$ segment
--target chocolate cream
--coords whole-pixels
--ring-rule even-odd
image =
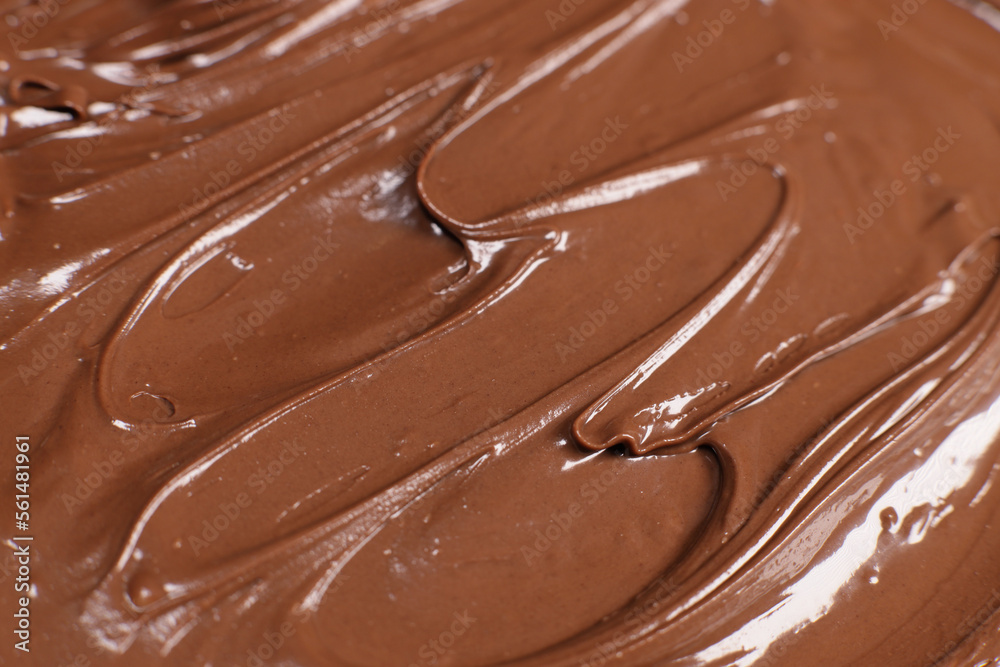
[[[102,666],[747,665],[995,665],[1000,661],[1000,145],[1000,10],[985,2],[765,0],[276,1],[49,0],[5,3],[7,33],[0,46],[0,274],[5,532],[1,664]],[[15,438],[30,442],[30,526],[14,526]],[[14,647],[21,597],[30,611],[30,654]],[[31,536],[28,592],[16,593],[18,552]]]

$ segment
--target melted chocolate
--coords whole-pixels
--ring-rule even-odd
[[[1000,659],[1000,299],[1000,11],[985,2],[587,0],[323,2],[318,0],[179,2],[60,0],[10,9],[0,65],[0,289],[5,446],[18,435],[31,438],[32,653],[19,655],[8,632],[0,653],[40,665],[761,665],[989,665]],[[13,574],[7,574],[0,600],[14,608]]]

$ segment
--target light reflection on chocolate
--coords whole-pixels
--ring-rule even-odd
[[[32,664],[155,665],[972,665],[1000,660],[1000,492],[994,484],[1000,471],[1000,11],[986,3],[664,0],[557,2],[230,0],[197,3],[76,0],[51,6],[44,28],[26,29],[42,6],[16,9],[1,54],[0,229],[4,443],[27,433],[34,443],[32,505],[35,542]]]

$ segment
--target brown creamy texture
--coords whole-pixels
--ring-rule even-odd
[[[1000,665],[1000,19],[992,5],[929,0],[898,14],[889,0],[460,1],[69,0],[51,3],[42,29],[38,6],[10,3],[3,47],[0,158],[4,539],[13,534],[14,436],[31,437],[32,653],[14,651],[12,555],[4,549],[0,663],[121,666],[700,665]]]

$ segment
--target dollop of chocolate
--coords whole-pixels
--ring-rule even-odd
[[[0,355],[4,444],[31,439],[32,665],[180,666],[669,665],[989,665],[1000,659],[1000,9],[986,2],[902,0],[514,0],[281,0],[145,1],[49,0],[11,10],[0,49]],[[4,549],[3,608],[12,600],[13,554]],[[4,489],[13,496],[13,449],[3,448]],[[0,656],[19,658],[6,631]]]

